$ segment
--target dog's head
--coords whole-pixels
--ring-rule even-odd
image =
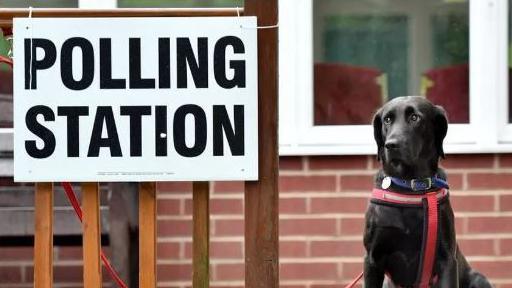
[[[448,123],[445,111],[441,106],[434,105],[425,98],[420,96],[395,97],[378,110],[373,119],[374,135],[378,147],[377,158],[382,161],[384,172],[388,175],[398,177],[430,177],[421,174],[436,173],[439,157],[444,157],[443,142],[447,132]]]

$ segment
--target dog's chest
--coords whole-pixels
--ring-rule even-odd
[[[392,277],[396,283],[407,284],[411,284],[415,282],[417,277],[418,266],[421,260],[421,255],[423,236],[423,230],[424,214],[422,208],[400,207],[372,204],[369,206],[369,212],[367,215],[367,235],[365,235],[367,244],[367,249],[371,250],[373,255],[379,255],[384,259],[374,259],[377,261],[383,260],[385,264],[385,269]]]
[[[398,207],[372,203],[369,208],[373,211],[369,215],[367,224],[373,226],[376,228],[399,230],[398,232],[411,236],[416,235],[421,237],[423,232],[423,228],[424,216],[423,207]]]

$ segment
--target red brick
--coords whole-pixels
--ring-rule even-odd
[[[457,234],[463,234],[467,233],[466,229],[465,229],[468,218],[466,217],[455,217],[455,230]]]
[[[159,242],[157,248],[157,255],[158,259],[165,260],[171,260],[171,259],[175,260],[180,258],[180,243],[176,242]]]
[[[342,279],[347,280],[351,280],[357,277],[363,270],[363,263],[349,263],[347,262],[342,264]]]
[[[475,189],[510,189],[512,186],[512,173],[500,173],[496,174],[490,173],[469,173],[467,177],[468,179],[468,187]]]
[[[192,220],[158,220],[157,226],[159,236],[171,237],[176,236],[190,236],[192,229]]]
[[[450,189],[457,190],[461,190],[463,187],[463,175],[458,173],[452,173],[448,172],[447,178]]]
[[[342,235],[362,235],[364,228],[365,223],[363,218],[346,218],[340,220],[340,230]]]
[[[337,263],[282,263],[280,271],[280,278],[284,280],[333,280],[337,278]]]
[[[182,201],[181,199],[158,199],[157,204],[157,213],[160,215],[177,215],[181,214],[180,209]]]
[[[510,273],[510,267],[512,267],[512,261],[505,261],[495,260],[493,261],[471,261],[471,266],[478,271],[485,275],[489,278],[510,278],[511,274]]]
[[[365,211],[368,204],[368,198],[364,197],[348,197],[332,198],[327,197],[323,198],[311,198],[311,212],[314,213],[362,213]]]
[[[82,265],[64,265],[60,266],[54,266],[54,281],[57,282],[82,282],[83,280],[83,270]]]
[[[239,214],[243,214],[243,199],[210,199],[210,213],[214,215],[226,215]],[[185,213],[189,216],[192,212],[192,199],[187,199],[185,203]]]
[[[244,221],[242,220],[234,219],[232,220],[222,219],[220,220],[214,220],[215,222],[215,230],[214,234],[220,236],[232,236],[243,235],[244,233]]]
[[[360,191],[364,191],[370,193],[371,189],[373,189],[374,185],[374,176],[372,175],[347,175],[345,176],[340,176],[340,187],[342,191],[353,190]]]
[[[512,167],[512,154],[499,154],[498,157],[499,167],[509,168]]]
[[[279,192],[314,192],[335,191],[336,187],[336,176],[281,176],[279,180]]]
[[[500,239],[499,242],[500,251],[500,255],[512,255],[512,239],[508,238],[510,239]]]
[[[492,168],[494,164],[494,154],[450,154],[445,156],[447,158],[440,160],[440,166],[448,169],[453,168],[460,168],[464,169],[473,168]]]
[[[172,181],[174,182],[157,182],[157,189],[159,192],[168,193],[187,193],[192,191],[192,182],[191,182]]]
[[[512,211],[512,195],[501,195],[499,199],[500,211]]]
[[[305,214],[306,212],[306,199],[304,198],[280,198],[279,201],[279,210],[280,214]]]
[[[311,257],[346,257],[350,256],[355,257],[361,257],[365,254],[365,250],[362,239],[361,240],[343,241],[311,241]]]
[[[468,233],[508,233],[512,232],[512,217],[468,217]]]
[[[297,156],[281,156],[279,159],[279,170],[284,171],[291,170],[295,170],[295,171],[304,169],[303,168],[303,157]]]
[[[225,281],[226,280],[243,280],[245,277],[245,268],[244,264],[240,263],[241,264],[216,264],[214,270],[215,268],[215,280]]]
[[[243,193],[245,189],[244,188],[244,182],[238,181],[215,181],[213,187],[214,193]]]
[[[21,267],[9,266],[3,266],[1,267],[0,268],[0,284],[13,283],[18,283],[22,281],[21,271]]]
[[[368,156],[364,155],[363,156],[357,155],[346,155],[344,156],[317,156],[309,158],[309,168],[312,170],[331,170],[335,169],[337,170],[360,169],[367,169],[368,163]]]
[[[482,196],[478,195],[472,196],[464,195],[466,196],[452,195],[450,197],[450,201],[452,205],[454,211],[459,212],[465,212],[465,211],[469,212],[494,211],[494,196]]]
[[[33,247],[0,247],[0,261],[21,260],[32,260],[34,255],[34,251]]]
[[[279,223],[279,231],[280,235],[335,235],[336,231],[336,221],[333,219],[281,219]]]
[[[495,255],[494,244],[494,239],[459,239],[457,242],[463,254],[467,256],[480,256]]]
[[[159,264],[157,267],[157,277],[159,281],[190,281],[192,277],[192,264]]]
[[[70,247],[60,246],[56,252],[57,255],[59,260],[82,260],[83,256],[82,247]]]
[[[304,241],[280,241],[279,244],[279,251],[280,257],[296,258],[297,257],[306,257],[307,255],[307,243]]]

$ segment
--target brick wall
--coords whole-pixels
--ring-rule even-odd
[[[378,165],[373,156],[328,156],[322,157],[281,157],[280,200],[280,274],[282,287],[315,288],[341,287],[361,271],[363,251],[362,240],[363,216],[374,173]],[[456,212],[456,226],[459,244],[473,266],[485,273],[498,288],[511,288],[512,282],[512,155],[502,154],[498,155],[450,155],[442,164],[448,171],[452,195],[452,203]],[[158,273],[159,287],[189,287],[191,276],[191,183],[160,183],[158,198]],[[244,272],[243,263],[243,184],[238,182],[217,182],[212,184],[211,216],[211,278],[213,287],[243,287]],[[0,287],[31,287],[32,248],[0,248]],[[55,273],[56,287],[80,287],[81,275],[80,265],[81,251],[72,247],[58,247],[55,252],[56,264]]]

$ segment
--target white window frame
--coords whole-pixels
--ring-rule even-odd
[[[343,125],[313,126],[313,0],[280,0],[280,26],[279,37],[280,61],[279,65],[280,77],[279,89],[280,97],[280,155],[376,154],[376,147],[373,137],[373,127],[369,125]],[[508,63],[507,59],[508,41],[507,31],[508,27],[508,0],[469,0],[470,8],[470,112],[470,124],[450,124],[444,144],[446,153],[491,153],[512,152],[512,124],[506,124],[508,101]]]

